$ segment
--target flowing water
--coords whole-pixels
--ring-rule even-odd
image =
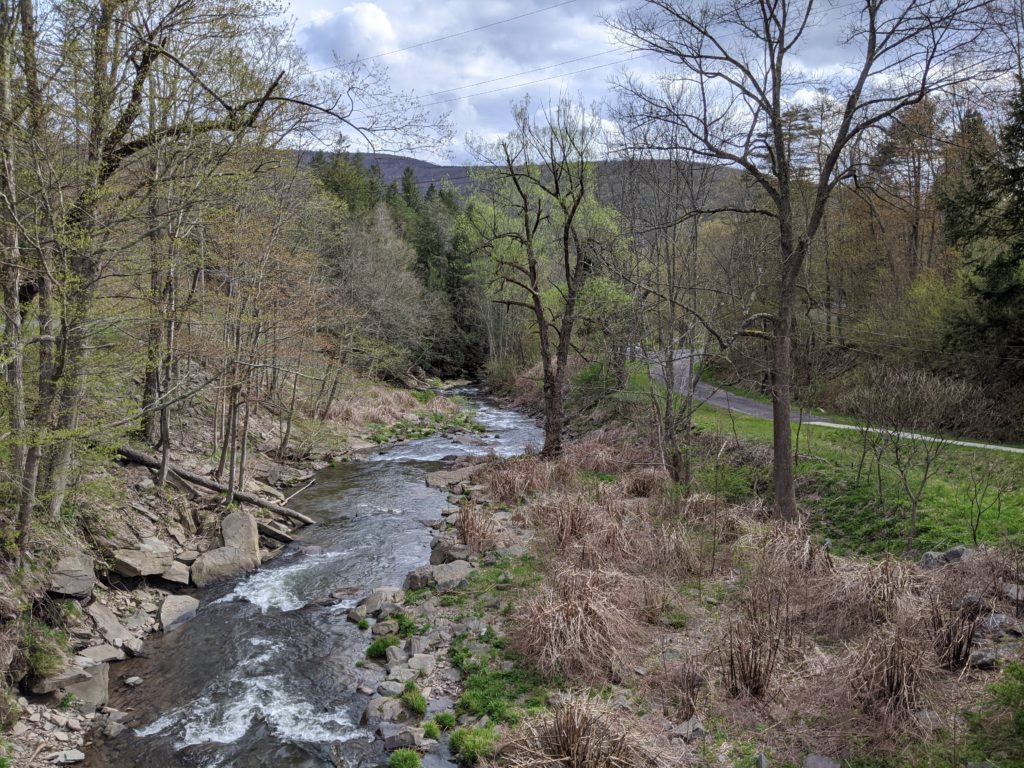
[[[361,675],[355,663],[364,656],[368,636],[346,620],[346,611],[375,586],[400,584],[408,571],[429,561],[430,524],[446,504],[445,495],[424,485],[425,474],[443,468],[454,456],[517,455],[540,442],[539,430],[526,416],[495,407],[470,390],[465,391],[488,433],[470,438],[437,436],[393,445],[365,458],[321,471],[316,484],[296,497],[290,505],[315,519],[281,555],[249,577],[199,593],[202,604],[197,617],[180,628],[146,641],[146,656],[111,666],[111,705],[131,713],[130,729],[115,739],[100,739],[89,755],[87,765],[116,767],[233,766],[318,767],[340,765],[382,766],[387,759],[369,731],[357,725],[368,698],[355,692]],[[328,608],[312,604],[340,589],[352,597]],[[140,687],[125,688],[124,677],[143,677]]]

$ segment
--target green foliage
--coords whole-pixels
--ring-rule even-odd
[[[434,717],[434,721],[442,731],[446,731],[455,727],[457,721],[453,712],[439,712]]]
[[[1007,664],[1000,679],[988,688],[987,697],[976,711],[967,714],[969,728],[968,737],[969,758],[983,758],[993,761],[999,765],[1024,765],[1024,663],[1016,661]]]
[[[388,768],[420,768],[421,764],[421,759],[419,755],[414,749],[402,748],[391,753],[388,760]]]
[[[34,618],[30,618],[25,622],[23,644],[27,658],[28,674],[34,678],[44,678],[60,672],[64,665],[67,651],[67,638],[65,634]]]
[[[514,666],[507,668],[504,662],[510,658],[494,649],[480,657],[472,654],[465,636],[460,636],[454,640],[449,650],[449,657],[455,667],[463,672],[463,693],[456,705],[456,712],[478,716],[486,715],[494,722],[512,724],[519,723],[524,711],[535,711],[542,708],[546,701],[548,689],[545,681],[533,671]]]
[[[402,639],[396,635],[384,635],[375,639],[368,647],[366,651],[367,658],[374,659],[382,659],[386,658],[386,652],[389,647],[400,645]]]
[[[370,626],[369,622],[366,618],[362,618],[357,622],[357,627],[361,630],[367,630]]]
[[[441,734],[440,726],[434,720],[424,721],[423,726],[424,734],[425,738],[436,740],[440,740]]]
[[[425,715],[427,708],[427,701],[423,694],[419,689],[414,680],[406,681],[401,700],[404,706],[411,712],[418,715]]]
[[[20,708],[13,692],[4,686],[0,686],[0,732],[4,732],[10,730],[17,721],[20,714]]]
[[[493,727],[489,726],[484,728],[458,728],[452,734],[449,741],[449,746],[461,765],[471,765],[483,758],[491,757],[498,739],[498,733]]]
[[[61,699],[57,707],[62,711],[69,711],[77,705],[78,701],[77,697],[73,693],[67,692]]]

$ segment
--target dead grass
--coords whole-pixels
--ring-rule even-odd
[[[849,656],[849,681],[854,698],[864,710],[876,716],[886,725],[893,726],[908,722],[919,708],[928,667],[924,648],[909,625],[896,625],[878,629],[859,649],[855,649]]]
[[[563,696],[553,707],[551,712],[525,722],[520,730],[501,748],[501,765],[517,768],[656,768],[678,763],[670,762],[667,753],[655,747],[653,735],[635,718],[627,713],[613,709],[606,701],[585,695]]]
[[[496,542],[497,528],[493,516],[487,511],[472,502],[459,504],[458,518],[455,528],[461,542],[469,547],[472,553],[479,554],[493,547]]]
[[[510,505],[521,503],[529,497],[557,489],[571,488],[576,485],[576,472],[562,460],[544,460],[537,456],[523,456],[510,459],[504,459],[491,462],[476,477],[478,482],[485,486],[490,496],[499,502]]]
[[[358,427],[362,427],[372,423],[393,423],[402,419],[411,412],[421,408],[422,404],[406,391],[393,389],[378,385],[374,385],[361,392],[353,393],[334,402],[328,414],[328,418],[348,422]]]
[[[511,628],[511,646],[524,658],[530,659],[542,672],[590,682],[617,681],[627,677],[644,646],[644,634],[631,607],[640,604],[640,594],[638,581],[618,572],[565,569],[552,575],[536,596],[526,602],[518,611]]]
[[[664,669],[660,674],[652,675],[649,684],[650,689],[660,702],[662,711],[665,715],[677,721],[684,721],[694,716],[707,698],[709,682],[705,666],[691,653],[670,664],[666,664]]]
[[[769,694],[782,649],[791,641],[791,630],[788,599],[784,591],[769,582],[755,582],[740,606],[737,617],[728,619],[722,654],[723,683],[729,695],[735,697],[747,694],[757,699]]]

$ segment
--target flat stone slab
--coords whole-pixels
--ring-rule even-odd
[[[190,584],[190,567],[184,563],[175,560],[169,567],[159,575],[164,580],[184,585]]]
[[[39,681],[32,686],[32,692],[36,694],[44,694],[53,692],[73,684],[89,680],[93,675],[80,667],[70,667],[62,672]]]
[[[49,591],[54,593],[71,597],[86,597],[90,595],[96,582],[92,557],[80,553],[59,559],[53,571]]]
[[[113,556],[114,560],[112,570],[121,575],[128,577],[159,575],[170,567],[174,559],[173,550],[157,537],[148,537],[142,541],[141,545],[135,549],[119,549],[114,551]]]
[[[91,679],[66,686],[64,690],[75,696],[77,708],[84,713],[93,712],[107,703],[109,690],[109,664],[103,663],[90,668]]]
[[[124,651],[109,644],[102,644],[81,650],[80,655],[84,656],[89,659],[95,664],[113,661],[119,661],[126,658]]]
[[[159,616],[162,629],[166,632],[186,622],[194,617],[199,606],[199,601],[193,597],[182,595],[168,595],[160,606]]]
[[[107,642],[115,646],[121,645],[133,639],[134,635],[122,626],[115,614],[106,606],[98,602],[93,602],[85,610],[95,623],[100,633]]]

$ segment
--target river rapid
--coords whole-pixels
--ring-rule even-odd
[[[280,768],[385,765],[386,756],[370,731],[357,725],[368,698],[356,692],[369,635],[346,620],[347,611],[374,586],[400,585],[406,573],[429,560],[431,524],[447,504],[444,494],[425,486],[424,477],[460,456],[515,456],[541,443],[540,431],[530,418],[490,403],[473,390],[462,390],[487,433],[477,436],[437,436],[385,446],[380,452],[321,471],[314,486],[298,495],[289,505],[315,519],[282,554],[250,576],[199,592],[202,605],[195,619],[170,633],[146,640],[145,655],[111,668],[111,706],[130,713],[129,729],[115,739],[99,740],[88,752],[87,766],[170,768],[175,765],[201,768],[273,766]],[[314,604],[340,589],[352,596],[326,608]],[[130,689],[121,682],[132,675],[144,679],[141,685]]]

